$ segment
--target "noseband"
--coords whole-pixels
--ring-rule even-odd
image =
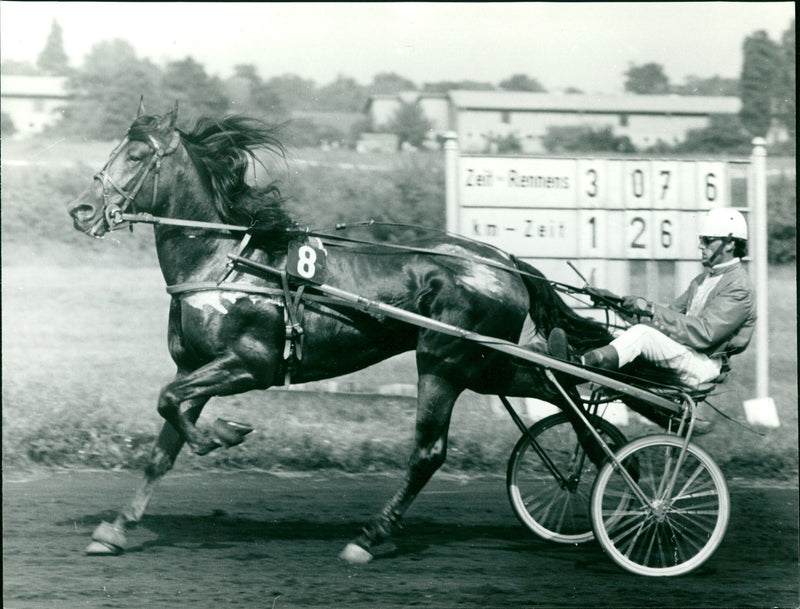
[[[130,140],[128,133],[120,144],[115,148],[103,168],[93,178],[100,181],[103,191],[103,216],[94,226],[89,233],[93,235],[100,222],[105,222],[108,229],[113,230],[120,227],[123,221],[122,215],[127,211],[130,206],[135,213],[134,200],[151,171],[154,171],[154,183],[151,209],[155,207],[158,191],[158,180],[160,173],[162,158],[175,152],[180,142],[180,133],[176,128],[173,132],[170,142],[165,149],[153,135],[149,135],[145,141],[154,152],[149,161],[130,182],[135,182],[134,188],[128,192],[113,181],[107,170]],[[108,202],[112,187],[123,199],[121,204]]]

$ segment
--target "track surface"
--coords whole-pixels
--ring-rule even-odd
[[[256,472],[175,473],[165,479],[139,528],[131,534],[129,552],[119,557],[92,558],[82,554],[92,529],[102,519],[110,520],[138,485],[140,475],[129,472],[90,472],[84,471],[5,476],[3,492],[4,605],[5,609],[52,607],[208,608],[213,607],[291,608],[497,607],[798,607],[798,505],[796,485],[760,486],[730,481],[733,508],[730,527],[719,551],[701,569],[681,578],[653,579],[634,576],[618,569],[596,544],[577,547],[553,545],[533,537],[516,522],[506,497],[502,477],[459,478],[437,475],[410,510],[402,530],[372,564],[356,567],[339,562],[336,555],[366,520],[396,488],[400,476],[324,474],[281,476]]]

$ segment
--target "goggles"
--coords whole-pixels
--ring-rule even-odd
[[[714,237],[701,236],[699,239],[699,244],[703,247],[708,247],[714,242],[722,239],[722,237]]]

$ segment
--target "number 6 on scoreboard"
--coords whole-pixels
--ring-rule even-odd
[[[729,195],[727,186],[728,182],[727,167],[726,163],[720,162],[698,162],[697,189],[697,193],[696,197],[703,207],[723,207],[729,205]]]

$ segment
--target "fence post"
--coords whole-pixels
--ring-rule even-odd
[[[754,399],[744,401],[744,407],[748,421],[766,426],[777,427],[779,423],[774,401],[769,396],[769,367],[768,278],[768,238],[767,221],[766,142],[764,138],[758,137],[752,140],[753,148],[751,159],[752,200],[750,204],[750,240],[752,265],[751,274],[753,278],[756,292],[757,318],[755,330],[756,365],[756,389]]]
[[[455,234],[459,232],[458,175],[458,154],[459,150],[457,138],[457,134],[453,131],[443,133],[444,141],[445,173],[446,203],[446,230]]]

